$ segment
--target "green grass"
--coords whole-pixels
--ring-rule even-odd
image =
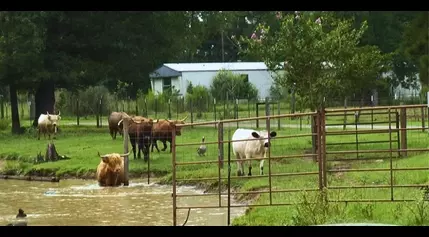
[[[429,225],[429,207],[427,202],[393,203],[324,203],[318,196],[318,192],[310,191],[306,193],[298,192],[272,193],[272,203],[292,204],[302,202],[309,203],[287,206],[265,207],[254,207],[245,215],[234,220],[233,225],[310,225],[326,223],[351,222],[377,222],[404,225]],[[123,152],[123,141],[120,136],[118,140],[111,140],[107,127],[99,128],[88,126],[63,126],[61,132],[54,141],[59,154],[72,158],[50,163],[32,164],[33,158],[40,152],[44,153],[49,140],[42,138],[38,141],[33,130],[22,136],[10,135],[8,131],[0,132],[0,141],[2,145],[0,149],[0,169],[2,165],[3,173],[51,175],[92,178],[100,159],[96,153]],[[329,173],[327,196],[329,200],[360,199],[390,199],[390,188],[377,189],[373,188],[359,189],[328,189],[334,186],[390,185],[390,171],[365,172],[341,172]],[[205,157],[199,157],[196,152],[198,145],[179,146],[188,143],[199,143],[202,136],[206,136],[206,143],[217,142],[217,130],[212,127],[183,128],[183,136],[177,137],[176,162],[187,162],[211,160],[216,162],[218,154],[217,144],[208,144],[208,151]],[[208,192],[217,193],[218,164],[177,165],[177,178],[181,184],[194,184],[205,183],[212,187]],[[335,169],[338,165],[348,168],[390,168],[390,153],[367,154],[361,153],[359,159],[372,158],[380,159],[378,161],[342,162],[331,160],[356,158],[356,154],[342,155],[328,153],[327,169]],[[271,156],[299,155],[311,149],[311,137],[281,138],[272,140]],[[318,174],[281,177],[272,177],[271,186],[273,190],[296,189],[318,189]],[[318,172],[318,163],[302,158],[281,159],[271,160],[271,173]],[[161,182],[171,182],[172,155],[167,152],[151,152],[150,172],[164,175]],[[392,152],[392,168],[417,167],[429,167],[428,152],[409,152],[407,157],[397,158],[397,152]],[[429,184],[428,170],[415,170],[413,171],[394,171],[394,185]],[[232,184],[234,190],[247,191],[265,189],[269,188],[269,181],[267,177],[247,179],[233,179]],[[429,140],[428,132],[408,131],[408,148],[428,148]],[[423,196],[419,188],[394,188],[394,199],[415,199]],[[134,160],[131,152],[130,159],[130,174],[134,177],[147,172],[147,165],[142,159]],[[310,133],[310,129],[305,126],[302,130],[293,128],[283,128],[277,131],[279,136]],[[389,133],[359,135],[359,141],[389,140]],[[351,142],[355,140],[355,134],[344,136],[327,136],[326,143]],[[390,143],[360,144],[359,150],[388,149]],[[328,146],[327,152],[356,150],[355,145]],[[253,204],[268,204],[270,200],[268,194],[261,194]],[[259,175],[259,164],[254,160],[252,172],[254,176]],[[232,176],[236,176],[236,163],[231,162]],[[221,170],[221,178],[227,178],[227,168]],[[269,171],[269,163],[266,159],[264,171],[266,175]],[[231,137],[236,125],[235,122],[229,130]],[[228,127],[224,132],[224,139],[228,139]],[[227,160],[227,143],[223,149]],[[392,140],[396,140],[396,133],[392,133]],[[226,179],[222,179],[222,186],[226,185]],[[392,148],[397,148],[396,143],[392,143]],[[203,178],[213,178],[213,180],[203,180]],[[288,123],[297,123],[289,120]],[[244,169],[247,173],[247,164]],[[158,146],[163,147],[159,141]],[[339,129],[329,129],[334,131]]]

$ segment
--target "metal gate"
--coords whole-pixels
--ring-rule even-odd
[[[407,131],[415,131],[425,129],[421,127],[407,127],[406,116],[407,109],[421,109],[427,105],[414,105],[408,106],[374,107],[349,109],[321,110],[316,112],[278,115],[260,117],[178,125],[184,128],[192,126],[196,129],[203,127],[215,129],[216,136],[205,145],[214,145],[216,148],[210,148],[215,155],[197,160],[191,158],[189,147],[198,148],[200,142],[182,142],[178,139],[185,140],[186,132],[178,137],[173,129],[172,147],[173,225],[178,225],[177,210],[188,210],[187,220],[192,209],[217,208],[227,208],[227,225],[230,225],[231,213],[231,208],[242,207],[261,207],[294,205],[295,203],[276,200],[275,196],[284,193],[292,194],[303,191],[312,192],[327,190],[326,201],[331,202],[363,202],[410,201],[410,198],[397,198],[394,194],[394,188],[416,188],[428,186],[423,184],[401,183],[395,184],[395,173],[403,171],[416,171],[429,170],[429,167],[394,167],[395,161],[402,157],[406,157],[407,152],[429,152],[429,147],[407,148]],[[238,176],[234,174],[231,168],[237,161],[232,155],[231,149],[232,143],[230,136],[238,123],[243,127],[250,126],[252,120],[266,120],[265,129],[269,133],[273,122],[277,119],[295,121],[291,118],[299,118],[300,122],[302,117],[311,117],[312,124],[306,134],[296,127],[287,125],[272,142],[277,144],[285,140],[287,144],[270,147],[266,158],[261,158],[267,162],[267,172],[260,176],[255,168],[253,176]],[[370,173],[384,172],[388,174],[388,182],[381,184],[363,184],[335,185],[335,174]],[[365,189],[389,189],[387,198],[360,198],[348,196],[344,198],[335,198],[332,193],[339,190],[362,190]],[[184,182],[201,182],[208,181],[214,182],[217,190],[202,194],[183,194],[177,191],[177,186]],[[311,158],[315,161],[310,170],[300,171],[277,170],[273,163],[305,158]],[[231,180],[239,181],[246,179],[266,179],[266,190],[234,191],[231,186]],[[312,177],[316,180],[313,187],[282,187],[276,184],[276,179],[286,179],[292,177]],[[179,204],[178,199],[192,196],[206,197],[213,196],[218,196],[218,205],[185,205]],[[268,195],[266,203],[248,204],[232,204],[231,197],[240,194]],[[178,176],[177,167],[183,167],[197,165],[207,167],[207,176],[186,178]],[[345,126],[352,126],[354,130],[341,129],[344,123],[340,125],[330,122],[332,117],[351,113],[359,112],[360,119],[356,118],[354,124],[346,123]],[[381,168],[368,168],[354,167],[347,165],[339,168],[332,164],[336,162],[361,163],[357,165],[364,166],[364,162],[376,161],[387,160],[387,167]],[[313,148],[303,153],[294,149],[293,139],[307,137]],[[354,142],[331,142],[329,139],[343,135],[353,137]],[[365,149],[361,146],[373,144],[385,144],[387,149]],[[377,134],[381,138],[369,140],[361,137],[366,134]],[[374,123],[366,124],[362,121],[365,116],[370,117]],[[378,115],[386,115],[386,119],[382,121],[378,120]],[[286,146],[287,150],[277,150]],[[221,201],[226,195],[226,203]],[[341,128],[333,129],[335,124]],[[388,124],[380,128],[380,124]],[[355,157],[345,157],[351,154]],[[248,160],[262,160],[253,158]],[[223,137],[229,134],[228,139]],[[186,219],[184,215],[180,220]]]

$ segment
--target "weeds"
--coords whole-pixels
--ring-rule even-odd
[[[423,190],[415,199],[416,201],[408,203],[406,206],[411,213],[412,213],[414,218],[410,224],[420,226],[427,224],[429,221],[429,202],[425,200],[425,190]]]
[[[341,221],[345,219],[345,215],[347,206],[347,203],[343,203],[337,202],[333,203],[329,203],[327,199],[328,192],[325,188],[323,191],[318,192],[314,195],[310,195],[306,192],[302,192],[300,196],[300,200],[302,201],[295,204],[294,213],[292,217],[292,221],[293,225],[301,226],[312,225],[318,225],[326,223],[330,220],[334,222]]]

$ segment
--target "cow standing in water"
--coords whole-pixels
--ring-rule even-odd
[[[277,133],[275,131],[271,131],[269,135],[267,131],[258,131],[250,129],[237,129],[234,133],[232,137],[232,141],[233,153],[236,157],[237,161],[237,176],[244,176],[244,164],[245,159],[258,158],[265,158],[268,151],[268,147],[270,147],[270,143],[268,138],[272,138],[276,137]],[[252,160],[248,160],[248,176],[252,175],[251,171],[252,169]],[[264,160],[262,159],[260,162],[260,174],[263,175]],[[246,139],[252,139],[245,141],[237,141],[240,140],[244,140]]]
[[[119,186],[124,183],[125,179],[124,172],[124,156],[128,156],[129,153],[126,154],[113,153],[109,154],[102,155],[98,154],[101,160],[97,168],[96,174],[96,178],[100,186],[110,186],[112,187]]]
[[[58,129],[59,121],[61,119],[60,114],[60,110],[58,114],[59,115],[52,115],[48,112],[45,114],[41,114],[38,119],[38,140],[40,140],[40,134],[43,133],[45,138],[46,138],[46,132],[48,135],[49,140],[52,134],[54,134],[54,139]]]

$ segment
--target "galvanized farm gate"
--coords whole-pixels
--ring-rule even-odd
[[[427,105],[409,105],[405,106],[374,107],[339,109],[326,109],[315,112],[277,115],[270,116],[269,106],[266,106],[266,116],[258,117],[179,125],[182,129],[191,126],[195,128],[208,127],[217,129],[216,141],[210,141],[205,143],[214,155],[209,159],[202,157],[197,160],[188,158],[195,155],[189,153],[199,146],[200,142],[187,143],[181,142],[182,137],[193,131],[188,129],[180,136],[176,136],[173,129],[172,149],[173,225],[178,225],[177,221],[185,219],[184,215],[177,219],[178,210],[188,210],[188,218],[190,210],[201,208],[227,208],[227,225],[230,225],[231,217],[231,208],[242,207],[261,207],[293,205],[297,203],[274,200],[274,196],[286,193],[290,195],[303,191],[312,192],[326,190],[377,188],[384,189],[390,189],[390,197],[385,199],[340,199],[332,197],[328,194],[325,199],[330,202],[366,202],[409,201],[411,199],[399,199],[394,196],[393,188],[417,188],[427,186],[423,184],[394,184],[394,172],[407,171],[429,170],[429,167],[393,167],[394,153],[399,157],[405,157],[408,152],[429,152],[429,147],[413,148],[407,148],[407,131],[421,130],[424,135],[427,128],[422,122],[422,127],[413,126],[407,128],[407,110],[416,109],[423,111],[422,117],[426,117],[425,113]],[[282,121],[283,128],[271,142],[276,144],[269,148],[266,158],[266,173],[260,175],[256,168],[251,176],[237,176],[232,170],[232,166],[236,166],[237,160],[232,156],[230,136],[237,127],[236,123],[240,123],[240,127],[250,127],[254,120],[265,120],[265,130],[270,132],[273,122],[280,120],[299,121],[292,118],[299,118],[300,123],[306,116],[311,122],[311,126],[307,126],[308,132],[303,132],[302,125],[286,124]],[[339,186],[331,183],[330,181],[335,173],[344,173],[347,172],[389,172],[390,180],[388,184]],[[182,183],[196,182],[207,181],[217,182],[217,190],[212,192],[200,194],[181,194],[176,187]],[[238,192],[231,190],[231,181],[242,179],[267,179],[265,190]],[[346,167],[338,168],[331,166],[332,162],[343,162],[366,161],[375,159],[382,160],[388,159],[390,164],[389,168],[350,168]],[[217,170],[211,175],[207,170],[207,177],[186,178],[178,176],[177,170],[183,167],[193,165],[210,166]],[[276,171],[275,163],[288,162],[293,159],[310,159],[314,161],[313,165],[309,165],[309,170],[295,171]],[[231,200],[233,196],[242,194],[269,195],[268,203],[248,204],[232,204]],[[296,186],[285,188],[277,188],[276,179],[309,177],[315,181],[313,186]],[[218,196],[218,205],[180,205],[179,198]],[[358,123],[358,117],[371,116],[371,122],[378,114],[388,116],[387,120],[374,123],[377,124],[388,124],[381,128],[370,124],[372,128],[364,127],[364,122]],[[357,114],[355,124],[332,124],[329,118],[346,114],[351,112]],[[355,136],[355,141],[342,144],[327,142],[330,138],[342,135],[351,135]],[[383,134],[388,136],[380,140],[360,141],[359,136],[363,134]],[[376,144],[377,143],[389,144],[388,149],[360,149],[359,144]],[[307,138],[312,145],[310,149],[298,150],[297,138]],[[340,150],[334,148],[337,146],[351,145],[357,144],[355,150]],[[380,153],[389,155],[386,157],[369,157]],[[353,158],[338,158],[338,156],[346,156],[351,154],[357,156]],[[272,149],[278,153],[282,155],[272,156]],[[346,130],[347,125],[352,125],[353,130]],[[332,126],[344,127],[341,129],[336,129]],[[226,196],[226,203],[221,201]],[[216,148],[209,148],[212,144]],[[225,162],[227,169],[223,169]],[[397,146],[392,145],[397,142]]]

